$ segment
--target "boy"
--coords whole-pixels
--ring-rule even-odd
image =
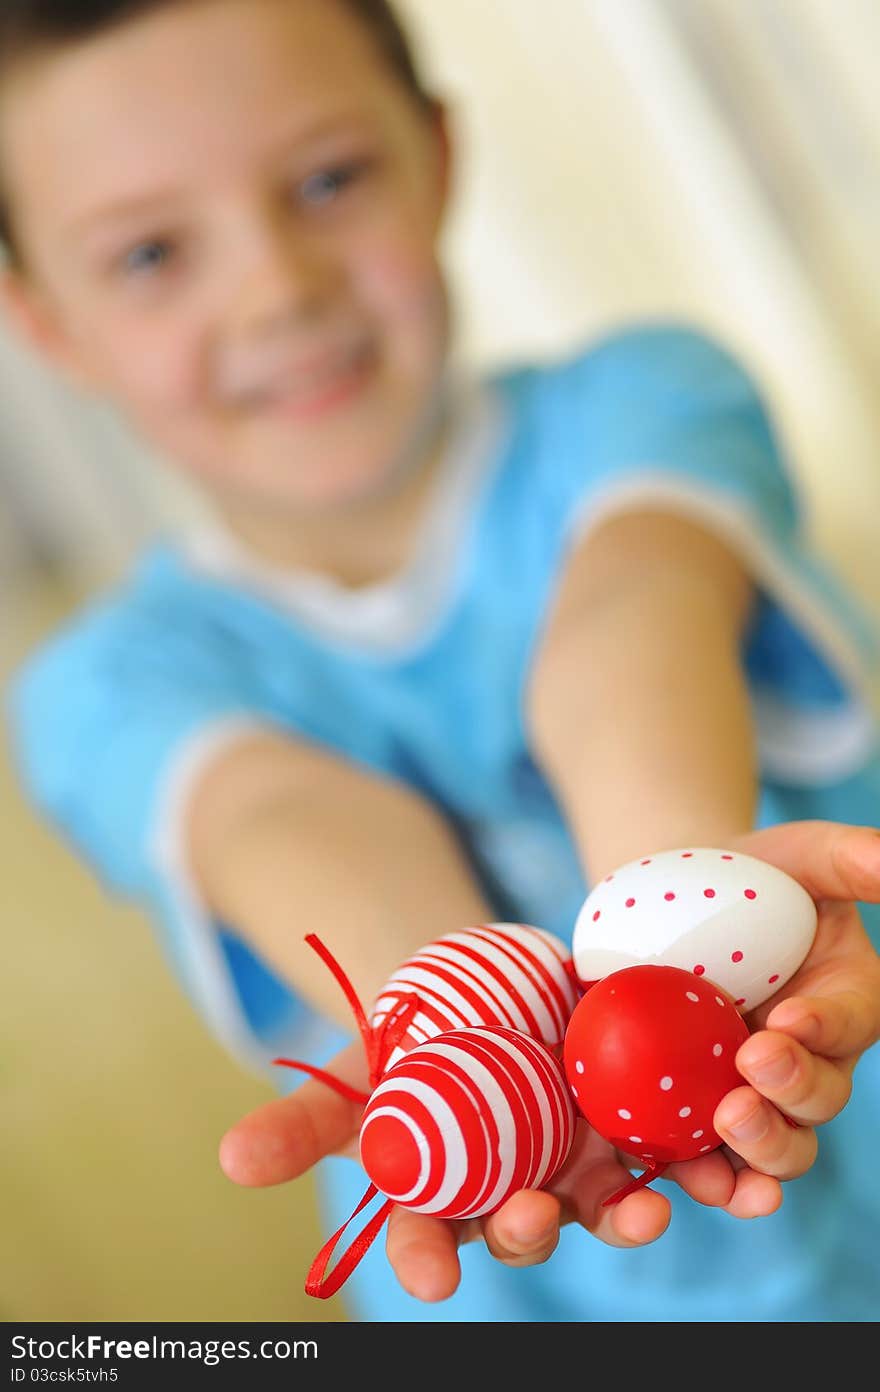
[[[569,1229],[544,1270],[505,1271],[475,1244],[457,1297],[459,1228],[398,1211],[389,1227],[388,1265],[374,1252],[351,1283],[365,1318],[428,1318],[470,1319],[867,1318],[878,1308],[871,1254],[880,1215],[862,1185],[878,1080],[876,1050],[864,1064],[863,1102],[843,1111],[817,1164],[814,1128],[845,1108],[853,1066],[880,1030],[880,965],[850,900],[880,900],[880,837],[811,820],[872,821],[880,784],[876,731],[860,687],[859,622],[803,558],[773,437],[754,386],[721,349],[685,328],[637,325],[559,365],[504,373],[466,391],[447,370],[449,315],[436,249],[449,183],[450,151],[442,112],[422,89],[399,31],[381,0],[109,0],[70,7],[20,0],[0,20],[0,165],[8,247],[7,309],[31,342],[76,380],[111,397],[145,435],[201,485],[218,519],[203,537],[151,550],[130,580],[33,660],[12,693],[23,773],[33,795],[116,890],[151,909],[186,986],[222,1040],[264,1068],[277,1051],[326,1057],[334,1042],[321,1016],[349,1025],[335,985],[302,939],[317,930],[368,1003],[396,965],[438,934],[470,922],[511,916],[568,934],[587,884],[627,859],[686,843],[741,847],[792,870],[822,903],[821,932],[803,970],[761,1014],[737,1060],[746,1082],[723,1101],[715,1122],[730,1147],[675,1170],[688,1194],[663,1242],[620,1261],[610,1249],[650,1244],[670,1222],[664,1186],[600,1208],[626,1175],[623,1161],[582,1127],[576,1155],[552,1193],[519,1194],[482,1226],[486,1249],[507,1266],[534,1267],[553,1252],[564,1217],[594,1230],[607,1247]],[[351,1140],[357,1117],[312,1084],[237,1128],[224,1144],[224,1166],[244,1183],[282,1180]],[[776,1210],[781,1180],[801,1176],[782,1215],[757,1230],[730,1221]],[[330,1170],[341,1220],[362,1177]]]

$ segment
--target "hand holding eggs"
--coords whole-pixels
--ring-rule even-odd
[[[718,849],[697,848],[662,852],[624,865],[595,886],[582,907],[573,932],[573,958],[579,979],[590,984],[621,968],[648,963],[676,966],[723,987],[743,1013],[755,1008],[781,988],[798,969],[810,950],[817,927],[817,912],[813,900],[797,881],[770,864],[745,854]]]

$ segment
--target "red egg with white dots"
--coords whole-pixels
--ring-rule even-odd
[[[621,867],[594,887],[577,917],[571,948],[578,977],[584,982],[594,982],[619,969],[638,964],[663,964],[683,968],[724,988],[742,1011],[751,1011],[783,987],[807,957],[817,929],[817,909],[811,897],[798,882],[784,872],[754,857],[722,849],[686,848],[644,857]]]
[[[360,1136],[360,1159],[374,1186],[390,1199],[419,1213],[458,1219],[489,1215],[522,1188],[538,1189],[549,1182],[568,1157],[574,1137],[576,1117],[561,1063],[544,1045],[512,1029],[484,1027],[452,1031],[411,1050],[386,1073],[372,1094],[363,1115]]]
[[[613,972],[591,987],[572,1014],[564,1045],[564,1068],[576,1105],[597,1132],[623,1152],[640,1158],[652,1171],[671,1162],[696,1158],[723,1143],[713,1127],[713,1115],[724,1095],[744,1082],[734,1063],[736,1053],[750,1032],[729,996],[710,981],[673,966],[639,965]]]
[[[557,936],[527,924],[493,923],[466,927],[443,935],[399,967],[376,998],[369,1024],[377,1039],[383,1071],[396,1063],[411,1049],[449,1030],[478,1026],[497,1026],[522,1032],[552,1048],[560,1046],[572,1012],[580,996],[569,951]],[[395,1039],[391,1047],[383,1046],[383,1029],[410,1000],[416,1007],[402,1036]]]

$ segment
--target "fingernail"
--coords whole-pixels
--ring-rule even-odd
[[[808,1046],[811,1041],[818,1038],[820,1030],[819,1020],[814,1013],[796,1007],[792,1010],[786,1009],[788,1002],[783,1002],[770,1013],[766,1027],[790,1032],[795,1031],[800,1042]]]
[[[785,1085],[791,1078],[795,1070],[796,1064],[793,1053],[787,1048],[759,1059],[753,1064],[749,1063],[745,1065],[745,1071],[751,1080],[760,1084],[776,1087]]]
[[[531,1250],[545,1245],[557,1231],[558,1225],[555,1220],[543,1229],[537,1232],[530,1228],[523,1227],[522,1231],[514,1230],[508,1235],[507,1242],[511,1249]]]
[[[760,1140],[769,1128],[769,1120],[766,1109],[763,1105],[758,1107],[736,1124],[728,1126],[726,1130],[738,1140],[751,1143]]]

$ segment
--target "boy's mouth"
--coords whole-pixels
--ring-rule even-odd
[[[351,399],[365,386],[378,365],[378,354],[373,343],[361,341],[300,361],[288,361],[242,393],[240,400],[250,408],[289,420],[313,420],[328,413]]]

